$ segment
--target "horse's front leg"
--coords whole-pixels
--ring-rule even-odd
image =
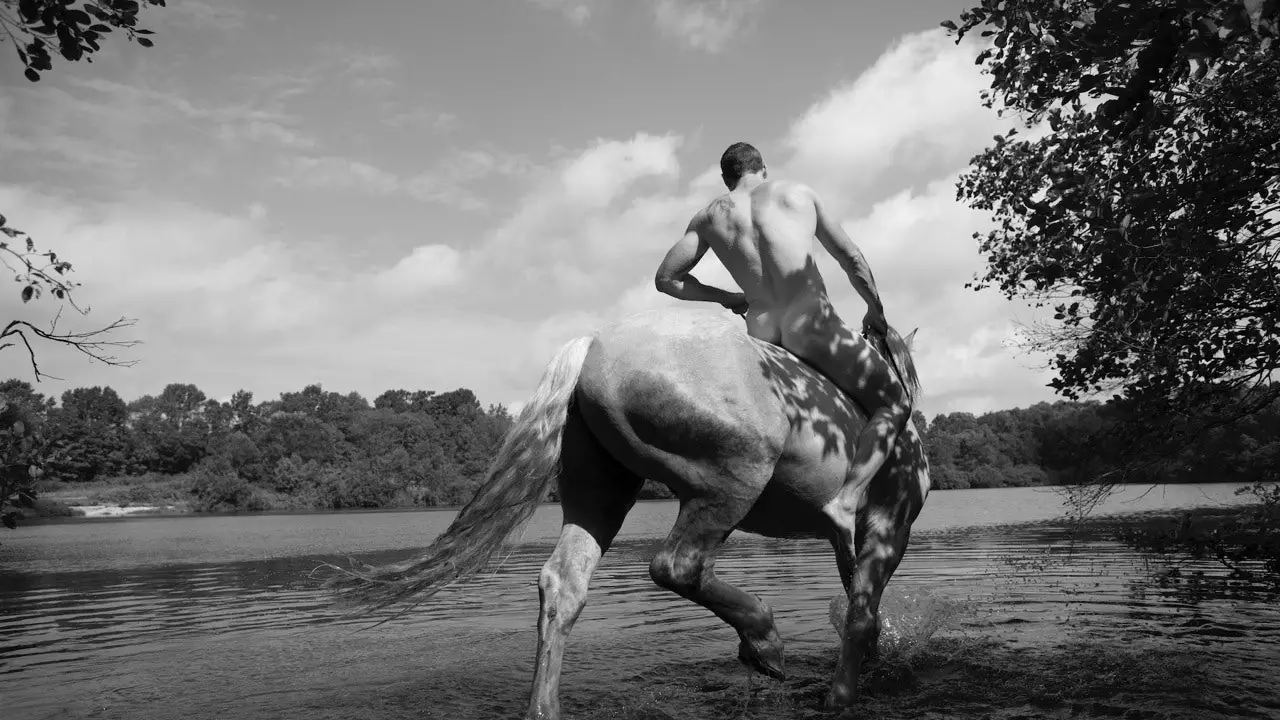
[[[879,606],[884,589],[900,561],[907,543],[909,527],[896,525],[887,513],[869,510],[870,517],[865,521],[855,543],[855,528],[842,528],[835,540],[838,566],[847,591],[848,603],[840,654],[830,690],[824,706],[831,710],[852,706],[856,698],[858,680],[863,660],[877,651],[879,631]]]

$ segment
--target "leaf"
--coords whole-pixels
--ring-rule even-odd
[[[39,73],[35,70],[31,68],[27,68],[24,72],[24,74],[29,81],[33,82],[37,82],[40,78]]]
[[[29,285],[24,287],[21,293],[23,303],[26,303],[30,301],[34,295],[34,286]]]
[[[958,29],[957,25],[951,20],[945,20],[940,25],[945,28],[952,31],[957,31]]]
[[[20,420],[13,422],[12,428],[13,432],[17,435],[21,435],[25,433],[26,428],[24,423]]]
[[[144,47],[153,47],[153,42],[146,38],[140,37],[136,38],[136,42],[140,45]]]

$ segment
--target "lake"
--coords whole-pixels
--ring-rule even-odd
[[[558,533],[559,507],[547,505],[494,567],[386,624],[348,619],[316,587],[312,572],[322,560],[384,562],[406,558],[448,526],[452,510],[251,516],[193,516],[51,521],[0,534],[0,708],[4,720],[34,718],[505,718],[522,716],[530,684],[537,612],[537,575]],[[1234,484],[1128,488],[1098,509],[1108,520],[1072,534],[1059,495],[1043,488],[933,492],[917,524],[908,553],[884,597],[885,643],[914,669],[908,675],[872,674],[858,708],[860,717],[1280,717],[1280,611],[1273,600],[1239,583],[1157,581],[1144,559],[1099,529],[1138,513],[1238,505]],[[750,679],[736,661],[737,636],[707,611],[651,584],[646,562],[675,517],[674,502],[638,503],[593,579],[590,599],[570,638],[561,690],[568,718],[814,718],[834,662],[836,636],[828,615],[841,587],[829,546],[822,542],[773,540],[735,533],[718,556],[719,575],[770,601],[787,648],[788,681]],[[1213,564],[1191,563],[1183,577],[1222,574]]]

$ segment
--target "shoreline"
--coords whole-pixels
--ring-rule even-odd
[[[233,510],[206,512],[193,510],[189,503],[181,502],[143,504],[85,503],[88,498],[80,494],[59,498],[55,492],[37,498],[61,507],[66,512],[28,515],[22,522],[33,524],[43,524],[52,521],[66,521],[133,518],[153,518],[238,516],[247,517],[276,516],[367,514],[407,512],[458,512],[463,505],[419,506],[399,506],[334,509],[302,509]],[[1046,486],[1015,488],[976,488],[931,490],[930,495],[961,493],[967,494],[1016,490],[1050,493],[1061,493],[1067,486]],[[1162,484],[1143,484],[1120,486],[1111,497],[1126,495],[1137,489],[1140,497]],[[1105,509],[1098,507],[1086,515],[1096,517],[1126,513],[1118,508]],[[1250,485],[1235,482],[1211,483],[1179,483],[1175,485],[1200,486],[1235,485],[1242,488]],[[657,498],[636,500],[636,505],[678,502],[674,499]],[[1242,498],[1223,507],[1240,508],[1255,504]],[[1181,508],[1167,508],[1168,513],[1205,507],[1185,506]],[[559,501],[545,501],[540,506],[559,506]]]

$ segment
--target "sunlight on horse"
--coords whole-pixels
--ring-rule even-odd
[[[773,537],[826,539],[832,543],[848,601],[841,648],[826,706],[835,710],[853,704],[861,660],[878,645],[880,599],[907,546],[910,530],[930,488],[927,462],[918,430],[908,421],[881,470],[860,489],[854,526],[845,528],[824,509],[844,485],[865,416],[832,382],[782,348],[752,339],[730,318],[682,309],[632,315],[564,345],[551,361],[542,381],[506,437],[484,484],[447,530],[418,557],[396,566],[343,571],[330,584],[374,610],[402,600],[421,600],[481,569],[509,534],[526,521],[556,482],[564,519],[558,543],[539,576],[539,638],[528,718],[560,718],[559,683],[566,638],[586,602],[589,579],[635,501],[645,477],[667,485],[680,500],[679,517],[648,568],[654,582],[707,608],[739,632],[739,659],[752,670],[780,679],[786,677],[783,645],[767,603],[715,576],[716,550],[734,529]]]

